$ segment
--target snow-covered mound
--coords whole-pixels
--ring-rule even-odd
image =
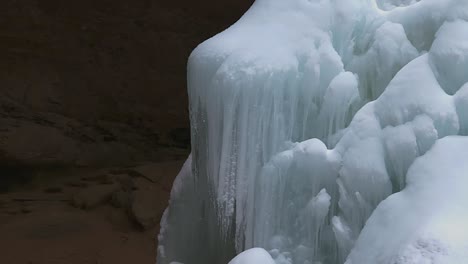
[[[468,263],[467,232],[468,225],[462,208],[468,208],[468,197],[461,191],[468,188],[468,167],[463,164],[468,148],[468,99],[468,0],[257,0],[248,12],[233,26],[197,47],[188,61],[188,86],[192,132],[192,155],[175,183],[170,205],[162,220],[158,252],[158,264],[177,262],[188,264],[225,263],[244,250],[259,247],[266,249],[277,264],[371,264]]]
[[[346,263],[373,264],[377,263],[412,264],[426,263],[441,264],[459,264],[468,262],[468,196],[466,189],[468,185],[468,164],[465,160],[468,156],[468,137],[451,136],[439,140],[427,154],[417,159],[409,169],[407,179],[407,187],[401,192],[391,195],[378,206],[368,221]]]
[[[252,248],[241,253],[228,263],[229,264],[275,264],[274,260],[271,257],[268,252],[263,249],[259,248]]]

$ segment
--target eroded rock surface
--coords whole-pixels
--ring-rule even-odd
[[[0,120],[0,164],[42,165],[90,165],[113,164],[144,159],[159,159],[166,154],[161,149],[175,146],[185,148],[189,145],[185,66],[190,51],[199,43],[232,24],[250,6],[252,0],[218,2],[213,0],[164,2],[156,0],[134,1],[85,0],[76,2],[25,0],[5,0],[0,11]]]

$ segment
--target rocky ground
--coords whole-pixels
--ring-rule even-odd
[[[157,162],[147,162],[124,167],[59,169],[37,172],[28,184],[0,194],[0,245],[1,251],[0,262],[11,264],[101,264],[155,263],[156,238],[159,228],[159,220],[166,206],[173,180],[184,161],[178,158],[188,153],[181,151],[174,151],[172,160]]]

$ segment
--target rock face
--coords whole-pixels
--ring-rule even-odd
[[[74,195],[72,201],[73,205],[79,208],[86,209],[92,209],[99,205],[104,203],[112,198],[113,194],[118,190],[118,185],[114,184],[108,185],[95,185],[88,187]]]
[[[75,1],[5,0],[0,11],[0,112],[0,165],[88,165],[113,164],[142,159],[151,159],[166,155],[159,151],[165,147],[188,147],[188,116],[185,80],[186,60],[191,50],[200,42],[232,24],[252,4],[252,0],[232,0],[170,1],[148,0],[137,1],[115,0],[92,0]]]

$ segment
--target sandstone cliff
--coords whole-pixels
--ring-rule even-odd
[[[188,148],[189,142],[187,103],[185,81],[185,63],[190,52],[197,44],[232,24],[251,4],[252,0],[228,0],[172,1],[150,0],[129,1],[123,0],[90,0],[72,1],[50,0],[4,0],[0,13],[0,166],[95,165],[123,163],[136,160],[161,159],[168,155],[175,155],[171,149],[178,148]]]

